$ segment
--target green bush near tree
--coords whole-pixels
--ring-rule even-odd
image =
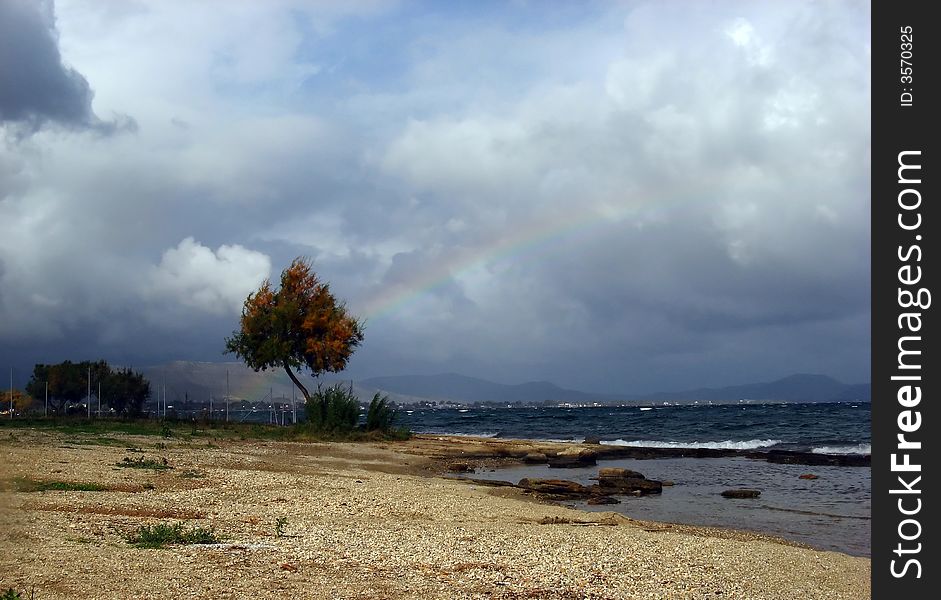
[[[353,393],[352,384],[346,386],[338,383],[325,388],[319,385],[317,389],[306,403],[305,407],[310,427],[316,431],[330,433],[348,433],[355,429],[358,423],[360,407],[358,397]]]
[[[377,392],[370,403],[367,413],[365,427],[366,431],[391,432],[395,415],[395,411],[389,403],[388,396],[382,396]]]
[[[360,423],[361,409],[358,396],[354,393],[352,383],[346,385],[338,383],[325,388],[320,385],[305,405],[307,420],[306,428],[315,435],[324,436],[333,439],[409,439],[410,431],[394,427],[395,411],[387,396],[376,393],[365,412],[365,423]]]

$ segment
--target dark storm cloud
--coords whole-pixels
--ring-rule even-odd
[[[81,73],[64,63],[59,48],[52,0],[1,0],[0,5],[0,124],[5,122],[15,125],[20,133],[34,131],[44,123],[51,122],[64,126],[88,128],[105,135],[123,131],[136,131],[137,123],[132,117],[117,113],[112,120],[102,120],[93,112],[92,101],[94,94],[87,80]]]
[[[96,121],[91,109],[92,92],[87,81],[80,73],[64,64],[59,51],[52,2],[31,0],[1,0],[0,5],[0,121],[18,121],[35,126],[44,121],[49,120],[71,125],[89,125]]]

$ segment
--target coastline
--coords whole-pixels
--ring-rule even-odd
[[[438,459],[461,458],[478,461],[487,466],[496,465],[502,466],[524,463],[527,455],[540,454],[550,455],[564,452],[575,447],[590,451],[597,460],[676,458],[706,458],[739,457],[776,463],[815,466],[824,465],[854,467],[870,467],[871,455],[837,454],[825,454],[780,450],[751,450],[727,448],[648,447],[585,443],[486,437],[445,434],[416,434],[410,442],[410,451]]]
[[[442,476],[452,461],[461,459],[492,468],[520,462],[528,453],[571,448],[570,444],[423,435],[405,442],[359,443],[313,443],[221,440],[198,438],[157,441],[152,437],[113,435],[116,444],[98,445],[92,439],[26,430],[9,430],[10,436],[0,440],[3,522],[11,524],[0,533],[0,587],[28,591],[35,585],[36,598],[153,597],[480,598],[869,598],[870,560],[807,548],[766,535],[730,530],[638,521],[610,512],[586,512],[535,500],[514,489],[496,488]],[[176,546],[162,550],[133,549],[123,538],[142,524],[182,522],[213,528],[225,541],[213,546]],[[10,483],[16,478],[104,483],[112,492],[12,491]],[[172,469],[156,471],[115,467],[126,457],[140,455],[167,460]],[[277,535],[275,523],[280,517],[287,520],[282,537]]]

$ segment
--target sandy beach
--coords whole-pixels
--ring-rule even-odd
[[[90,598],[683,598],[782,599],[812,598],[859,600],[870,597],[870,560],[806,548],[757,534],[635,521],[613,513],[586,512],[533,500],[512,488],[495,488],[444,477],[448,462],[464,457],[482,464],[496,455],[533,450],[524,442],[502,442],[513,451],[496,449],[479,440],[423,436],[406,442],[346,443],[302,443],[110,435],[103,439],[8,428],[0,439],[0,520],[0,589],[12,588],[38,600]],[[126,541],[141,525],[179,522],[213,529],[222,543],[139,550]],[[28,491],[28,482],[94,482],[108,491]],[[161,470],[127,468],[116,465],[143,457],[173,468]]]

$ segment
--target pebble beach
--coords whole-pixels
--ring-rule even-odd
[[[405,442],[313,443],[232,440],[172,439],[155,443],[155,437],[113,435],[105,445],[56,433],[11,429],[0,440],[0,520],[0,589],[11,588],[37,600],[93,598],[580,598],[866,599],[870,597],[870,559],[817,550],[752,533],[640,521],[611,512],[587,512],[535,500],[512,488],[497,488],[445,476],[447,460],[475,453],[473,439],[420,437]],[[140,550],[126,541],[141,525],[181,523],[213,530],[219,543]],[[22,482],[89,482],[104,491],[34,491]],[[169,469],[126,468],[120,464],[145,457]]]

